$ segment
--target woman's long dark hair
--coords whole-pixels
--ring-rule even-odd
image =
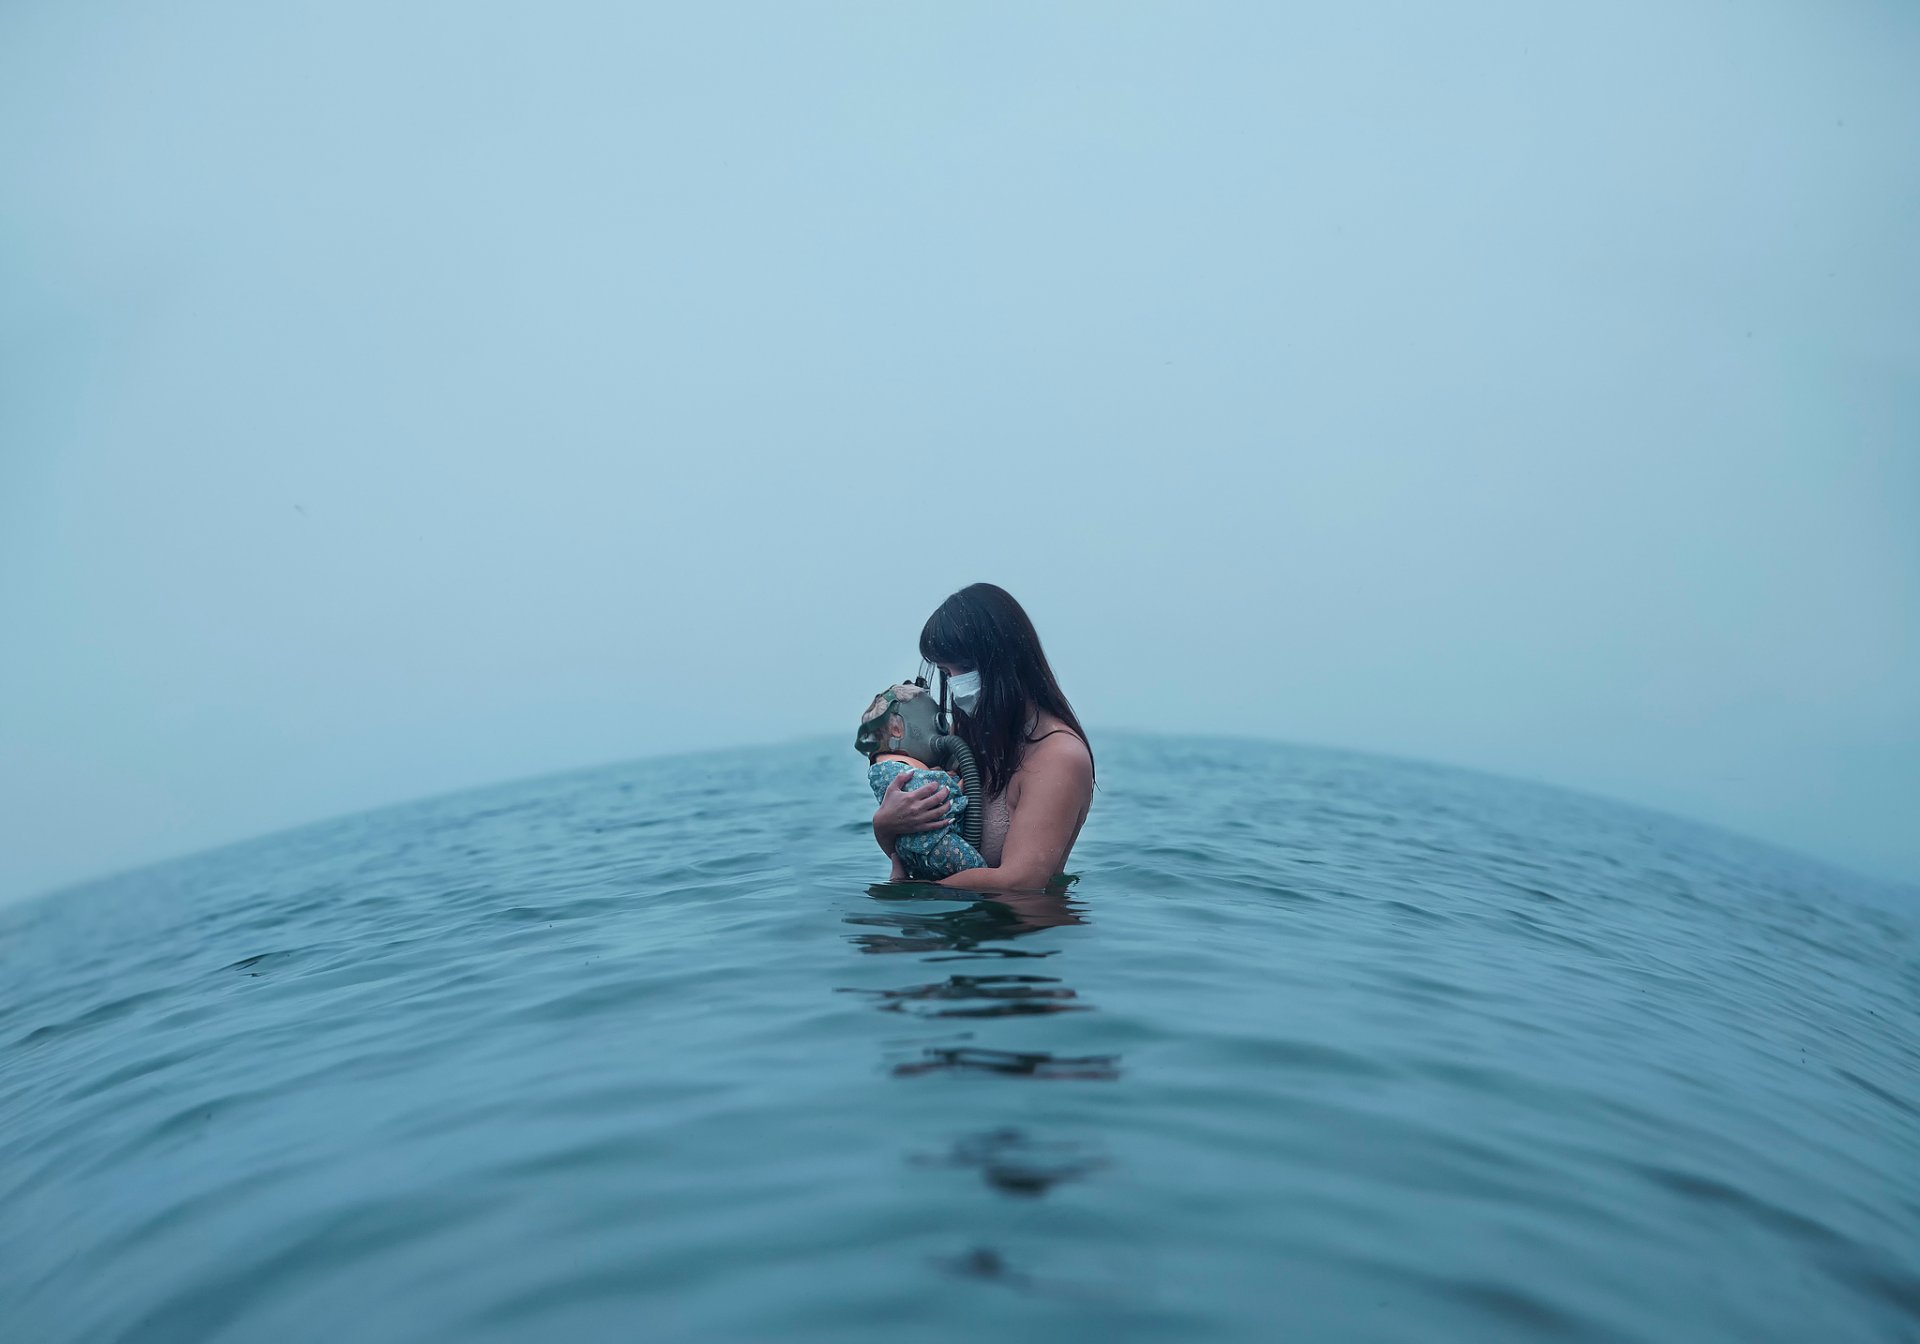
[[[924,659],[980,672],[981,692],[972,714],[953,709],[954,729],[973,751],[988,796],[1001,795],[1018,766],[1026,739],[1026,715],[1029,702],[1063,721],[1086,744],[1086,735],[1053,674],[1031,620],[1010,593],[991,583],[974,583],[954,593],[929,617],[920,635],[919,650]]]

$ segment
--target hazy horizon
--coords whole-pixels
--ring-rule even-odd
[[[1885,880],[1920,881],[1920,89],[1920,12],[1889,4],[1627,5],[1566,15],[1505,3],[1302,12],[1274,7],[722,6],[658,14],[587,3],[552,12],[204,3],[165,10],[14,5],[0,23],[0,675],[0,902],[303,823],[472,786],[650,755],[842,732],[878,686],[913,670],[919,624],[948,591],[984,578],[1024,601],[1088,727],[1252,737],[1405,757],[1540,781],[1690,817]]]
[[[1196,743],[1230,741],[1248,746],[1385,761],[1412,767],[1520,783],[1555,793],[1565,793],[1645,811],[1730,836],[1866,882],[1868,888],[1900,899],[1920,899],[1920,883],[1868,870],[1699,817],[1688,816],[1620,797],[1551,781],[1430,759],[1331,744],[1256,736],[1223,737],[1205,733],[1179,733],[1149,728],[1087,724],[1088,735],[1097,754],[1104,739],[1127,738]],[[761,744],[735,744],[710,748],[684,748],[575,764],[506,778],[475,781],[408,798],[388,800],[301,820],[174,853],[161,854],[125,867],[94,873],[47,888],[0,897],[0,905],[57,896],[181,861],[386,810],[503,789],[544,779],[558,780],[653,762],[665,763],[707,755],[730,756],[757,749]],[[764,744],[764,750],[777,751],[835,743],[843,735],[815,732]],[[863,766],[848,749],[849,778],[863,785]],[[1102,778],[1096,789],[1096,805],[1108,780]]]

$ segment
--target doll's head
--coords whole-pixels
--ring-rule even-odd
[[[901,754],[926,762],[936,758],[936,739],[941,737],[943,728],[938,701],[926,688],[912,684],[896,684],[877,695],[862,715],[855,743],[856,749],[871,760],[881,754]]]

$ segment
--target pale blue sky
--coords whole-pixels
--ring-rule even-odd
[[[1586,788],[1716,822],[1876,873],[1920,879],[1920,45],[1920,9],[1905,3],[1356,4],[758,5],[14,4],[0,14],[0,898],[340,812],[524,774],[660,751],[845,731],[877,686],[910,668],[920,621],[949,589],[988,577],[1026,600],[1089,724],[1283,737],[1437,759]]]

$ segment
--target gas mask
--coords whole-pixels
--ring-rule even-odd
[[[956,775],[961,779],[969,802],[960,819],[962,834],[977,848],[983,840],[984,810],[979,771],[971,750],[950,730],[945,715],[922,677],[911,683],[894,684],[876,696],[862,716],[854,746],[871,761],[881,754],[905,755]]]

